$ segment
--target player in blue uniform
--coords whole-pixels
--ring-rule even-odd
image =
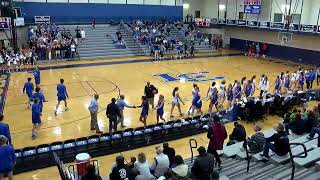
[[[195,92],[194,97],[192,101],[192,102],[191,116],[193,117],[194,111],[195,109],[199,112],[202,117],[203,115],[203,113],[201,107],[202,109],[202,101],[200,93],[200,90],[198,86],[195,87]]]
[[[241,91],[242,93],[241,88],[240,82],[236,81],[238,82],[235,82],[234,88],[233,92],[234,90],[234,96],[235,100],[236,100],[240,101],[241,99]]]
[[[305,73],[301,72],[298,77],[298,90],[299,90],[303,91],[304,81],[305,79],[304,74]]]
[[[41,75],[40,77],[40,71],[38,67],[36,67],[35,70],[32,71],[33,76],[34,74],[35,83],[37,87],[41,84],[40,83],[41,77],[40,79]]]
[[[210,100],[209,108],[208,112],[211,113],[212,111],[213,106],[215,106],[215,107],[217,111],[218,112],[219,112],[218,105],[218,90],[215,88],[214,88],[211,95]]]
[[[164,120],[162,121],[166,122],[164,118],[163,119],[164,109],[164,97],[163,95],[159,95],[159,98],[157,106],[155,108],[157,113],[156,114],[157,123],[159,123],[159,119]]]
[[[290,90],[290,75],[288,74],[286,74],[284,78],[284,85],[286,93],[288,93]]]
[[[38,98],[36,98],[33,100],[34,102],[32,106],[32,122],[33,126],[32,133],[32,139],[35,139],[37,136],[37,131],[41,123],[41,110],[42,108],[39,102],[40,102]]]
[[[149,108],[149,104],[147,100],[146,96],[142,96],[141,98],[142,102],[141,106],[137,106],[143,109],[142,110],[139,120],[139,121],[143,123],[145,127],[147,125],[146,121],[147,119]]]
[[[54,114],[57,115],[57,110],[59,107],[61,101],[64,101],[65,105],[65,111],[68,111],[69,110],[67,106],[67,100],[65,99],[69,98],[68,94],[67,93],[66,86],[64,84],[64,79],[60,79],[60,84],[57,85],[57,92],[58,104],[56,106],[56,110],[55,108]]]
[[[29,110],[31,106],[31,98],[33,93],[34,87],[33,83],[31,82],[31,78],[28,78],[26,83],[24,85],[23,89],[23,93],[27,95],[28,97],[27,106]]]
[[[281,93],[281,80],[280,76],[277,76],[276,81],[275,79],[275,83],[274,86],[275,84],[274,93],[278,94]]]
[[[40,87],[36,87],[35,91],[37,91],[32,95],[31,100],[34,101],[36,99],[38,99],[39,102],[40,112],[42,112],[43,106],[43,102],[46,102],[45,98],[41,91],[41,88]]]
[[[245,93],[244,91],[246,97],[248,98],[248,97],[252,95],[253,89],[252,83],[249,79],[245,87],[245,91],[244,89]]]
[[[231,110],[233,99],[234,101],[234,97],[232,84],[230,84],[228,85],[227,94],[227,102],[228,100],[227,107],[227,112],[230,108]]]

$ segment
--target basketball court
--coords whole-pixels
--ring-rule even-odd
[[[109,132],[108,125],[108,120],[105,114],[105,109],[112,97],[116,98],[121,94],[125,95],[127,103],[136,106],[140,105],[146,82],[149,81],[159,89],[159,94],[163,94],[165,98],[165,111],[164,118],[170,120],[170,112],[172,95],[171,94],[174,87],[179,87],[182,99],[186,104],[181,108],[186,118],[186,113],[191,103],[191,98],[192,84],[197,83],[200,88],[202,97],[205,97],[208,88],[212,81],[220,81],[225,78],[228,84],[240,79],[244,76],[251,78],[253,74],[258,77],[262,74],[267,74],[270,78],[270,91],[272,88],[275,77],[283,71],[292,71],[297,69],[297,65],[262,59],[250,58],[239,54],[233,51],[225,51],[221,53],[203,56],[194,59],[166,61],[160,62],[152,62],[146,59],[136,60],[131,59],[118,61],[101,61],[97,63],[89,64],[75,64],[71,66],[71,63],[57,64],[50,69],[48,65],[42,65],[47,70],[41,70],[41,87],[47,101],[44,106],[41,126],[36,140],[31,140],[31,132],[32,128],[31,117],[31,111],[27,109],[26,105],[27,97],[22,92],[23,85],[27,78],[32,76],[32,74],[25,72],[11,74],[9,88],[4,110],[5,116],[5,121],[9,123],[11,129],[13,145],[17,148],[20,148],[92,135],[96,132],[90,130],[90,115],[87,109],[93,94],[97,93],[101,96],[99,100],[100,110],[98,117],[99,124],[103,132]],[[54,115],[55,106],[57,102],[56,93],[56,86],[60,78],[64,78],[70,98],[68,102],[70,110],[64,113],[64,103],[60,105],[57,116]],[[124,110],[125,124],[128,127],[137,127],[144,125],[138,121],[141,110],[140,108]],[[156,112],[150,108],[149,117],[148,115],[147,124],[156,124]],[[209,101],[204,101],[203,108],[204,112],[207,112]],[[176,108],[174,111],[175,118],[180,118]],[[155,103],[157,102],[158,94],[155,99]]]

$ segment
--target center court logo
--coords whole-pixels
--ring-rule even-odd
[[[225,78],[224,76],[215,76],[213,75],[209,72],[194,72],[192,73],[186,73],[182,74],[174,75],[168,73],[158,74],[153,75],[154,77],[158,77],[162,79],[165,82],[171,83],[172,82],[178,82],[182,80],[185,80],[185,82],[204,82],[217,80],[221,80]]]

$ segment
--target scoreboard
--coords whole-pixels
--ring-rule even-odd
[[[244,12],[250,14],[259,14],[261,13],[262,1],[263,0],[244,0]]]

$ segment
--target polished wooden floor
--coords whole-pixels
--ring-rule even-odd
[[[108,132],[108,121],[105,115],[104,109],[113,97],[117,98],[119,94],[124,94],[128,103],[134,105],[140,105],[145,84],[148,80],[159,89],[159,94],[163,94],[166,100],[164,117],[169,120],[171,96],[172,91],[175,86],[180,87],[180,95],[186,104],[181,108],[185,114],[191,103],[191,97],[192,83],[182,79],[172,82],[167,82],[155,75],[160,74],[168,74],[173,77],[177,77],[180,74],[195,73],[193,77],[200,75],[199,72],[210,72],[200,79],[204,82],[197,82],[204,97],[211,82],[205,80],[217,76],[224,76],[228,83],[232,83],[235,79],[239,80],[244,76],[250,78],[256,74],[258,78],[261,74],[265,74],[269,76],[270,86],[272,86],[276,76],[283,71],[292,71],[298,69],[297,65],[274,61],[251,58],[243,56],[226,56],[228,54],[237,52],[227,50],[217,54],[223,56],[209,57],[202,57],[190,60],[155,62],[115,63],[111,65],[105,65],[71,68],[53,69],[41,71],[41,87],[45,96],[48,101],[44,105],[42,120],[42,125],[40,129],[36,140],[31,140],[31,111],[26,108],[27,97],[22,94],[22,88],[24,83],[28,77],[32,77],[32,74],[24,72],[12,74],[4,111],[5,115],[5,122],[9,124],[11,129],[13,144],[15,148],[19,148],[75,138],[92,135],[96,132],[90,130],[90,118],[87,108],[94,93],[100,94],[99,102],[101,107],[101,111],[98,115],[98,120],[102,131]],[[64,112],[64,107],[62,102],[57,116],[54,115],[54,109],[57,102],[56,97],[56,85],[60,79],[64,77],[70,99],[68,100],[70,111]],[[55,168],[49,168],[17,175],[15,179],[58,179],[58,174]],[[125,109],[124,113],[125,119],[125,125],[129,127],[138,127],[144,125],[138,121],[141,109]],[[188,146],[188,138],[170,142],[184,158],[189,158],[190,154]],[[101,168],[102,175],[106,175],[109,171],[111,164],[117,154],[97,158],[103,166]],[[142,151],[152,153],[147,157],[151,160],[154,154],[154,146],[147,147],[121,153],[127,158],[136,154]],[[264,129],[271,129],[278,121],[280,117],[268,117],[267,121],[261,123]],[[207,145],[207,140],[205,134],[201,134],[193,137],[202,145]],[[152,124],[156,123],[155,111],[150,111],[147,123]],[[120,61],[146,58],[135,58],[126,58],[118,59],[100,60],[97,62],[112,61]],[[63,62],[58,64],[42,65],[43,66],[52,66],[74,64],[76,62]],[[253,125],[244,123],[248,131],[251,135]],[[82,61],[75,64],[85,64],[94,63],[98,61]],[[203,110],[207,112],[208,102],[204,101]],[[227,127],[229,132],[233,129],[230,123]],[[178,116],[177,108],[173,114]]]

